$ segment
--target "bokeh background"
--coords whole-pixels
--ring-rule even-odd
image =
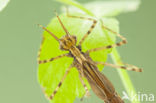
[[[41,41],[42,29],[35,24],[39,23],[45,25],[47,25],[50,20],[54,15],[53,11],[54,9],[58,10],[61,5],[53,0],[11,0],[9,4],[0,14],[0,103],[48,103],[41,90],[37,78],[37,64],[36,60],[37,56],[37,52]],[[124,46],[118,48],[124,62],[136,65],[142,67],[144,71],[143,73],[139,73],[128,71],[129,74],[136,89],[137,93],[154,94],[156,97],[156,53],[156,11],[155,0],[143,0],[141,4],[139,9],[135,12],[127,13],[122,14],[117,17],[120,23],[120,28],[121,32],[128,40],[128,45]],[[112,69],[104,69],[103,72],[113,83],[119,93],[122,97],[122,92],[124,89],[118,74],[116,70]],[[90,99],[85,99],[83,103],[96,103],[94,102],[102,103],[96,96],[92,95]],[[75,103],[79,102],[78,98]],[[146,102],[140,102],[143,103],[148,103]],[[90,1],[86,0],[85,2]]]

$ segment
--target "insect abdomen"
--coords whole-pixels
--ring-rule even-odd
[[[110,100],[108,103],[124,103],[124,101],[117,95],[113,95],[115,96],[111,99]]]
[[[116,93],[114,88],[110,81],[98,70],[98,68],[90,63],[85,62],[83,67],[84,69],[84,74],[88,81],[94,93],[106,103],[124,103],[124,101],[120,98],[121,97],[116,94],[118,93]],[[102,83],[99,83],[100,82]]]

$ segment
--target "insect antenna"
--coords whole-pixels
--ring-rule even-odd
[[[57,10],[54,11],[62,27],[66,33],[66,35],[69,35],[69,32],[68,31],[62,22],[56,11]]]
[[[56,36],[46,28],[43,26],[39,24],[37,25],[46,31],[53,37],[58,41],[59,41],[59,38]]]

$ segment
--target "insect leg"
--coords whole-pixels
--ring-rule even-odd
[[[73,68],[73,63],[66,71],[64,75],[61,80],[52,94],[53,95],[48,96],[48,97],[51,101],[61,86],[66,77],[72,68]]]
[[[48,59],[44,60],[40,60],[40,57],[38,57],[38,64],[41,64],[50,62],[63,57],[68,56],[68,54],[61,54],[63,55],[59,55],[59,56]]]
[[[40,47],[38,54],[38,59],[37,57],[38,64],[40,64],[47,63],[60,58],[66,56],[68,56],[68,54],[65,54],[55,57],[45,60],[40,60],[40,55],[42,50],[42,46],[45,39],[43,38],[45,37],[43,37]]]
[[[81,45],[88,36],[92,31],[96,25],[97,23],[97,21],[95,19],[86,17],[76,16],[71,16],[68,11],[68,8],[67,11],[67,16],[73,18],[77,18],[81,19],[88,20],[92,21],[93,23],[90,28],[80,41],[78,45],[78,46],[82,46]]]
[[[42,50],[42,46],[45,39],[43,36],[42,39],[39,51],[38,52],[38,56],[37,61],[41,60],[40,59],[40,55]]]
[[[142,69],[137,67],[133,65],[127,64],[123,64],[126,66],[121,66],[113,64],[100,62],[96,62],[97,65],[101,65],[108,66],[119,69],[123,69],[132,71],[141,72],[142,72]]]
[[[126,38],[121,35],[118,33],[107,27],[103,25],[103,22],[101,22],[102,24],[102,28],[108,30],[110,32],[111,32],[120,38],[122,41],[115,44],[110,45],[97,48],[94,48],[87,51],[88,53],[101,50],[112,48],[119,46],[120,46],[127,43],[127,42]]]

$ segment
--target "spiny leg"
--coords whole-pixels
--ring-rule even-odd
[[[42,39],[39,51],[38,50],[38,54],[37,61],[41,60],[40,59],[40,55],[42,50],[43,43],[45,39],[43,36]]]
[[[92,21],[93,23],[90,28],[80,41],[78,45],[78,46],[82,46],[81,45],[92,31],[96,25],[97,23],[97,21],[95,19],[91,18],[78,16],[74,16],[70,15],[68,9],[67,10],[67,16],[73,18],[77,18],[81,19],[88,20]]]
[[[44,60],[40,60],[40,58],[39,56],[38,63],[39,64],[47,63],[53,61],[57,59],[59,59],[63,57],[68,56],[68,54],[61,54],[63,55],[59,55],[59,56],[48,59]]]
[[[66,71],[64,75],[61,80],[52,94],[53,95],[48,96],[48,97],[51,101],[61,86],[66,77],[70,71],[73,67],[73,64],[71,65],[70,66]]]
[[[87,51],[86,53],[88,53],[101,50],[113,48],[119,46],[120,46],[127,43],[127,42],[126,38],[122,36],[118,33],[107,27],[103,25],[103,22],[101,22],[102,24],[102,28],[107,30],[111,32],[120,38],[122,41],[115,44],[110,45],[97,48],[94,48]]]
[[[96,62],[97,65],[101,65],[108,66],[118,69],[123,69],[132,71],[141,72],[142,72],[142,69],[137,67],[133,65],[126,64],[123,66],[121,66],[113,64],[101,62]]]
[[[68,56],[68,54],[63,54],[59,56],[48,59],[44,60],[40,60],[40,56],[43,44],[43,43],[45,39],[43,36],[42,40],[38,54],[38,59],[37,57],[38,64],[40,64],[47,63],[52,61],[63,57]]]
[[[134,69],[134,71],[138,72],[142,72],[143,71],[142,68],[138,68],[138,67],[133,65],[124,63],[125,66],[130,67],[133,69]]]

